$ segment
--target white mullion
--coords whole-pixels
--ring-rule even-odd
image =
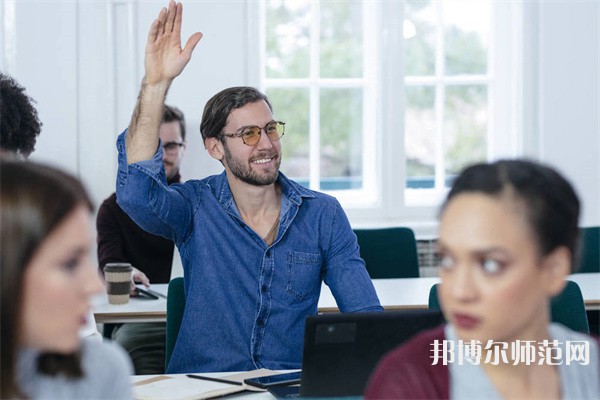
[[[138,56],[138,43],[136,34],[138,30],[137,11],[137,1],[129,1],[127,5],[128,15],[128,34],[130,39],[128,49],[130,58],[129,62],[133,67],[132,71],[133,70],[136,74],[139,70],[139,65],[140,65]],[[132,79],[130,83],[131,83],[131,87],[132,93],[136,93],[139,89],[139,83],[136,79]]]
[[[359,87],[364,86],[364,78],[319,78],[318,81],[320,87],[342,88],[351,87]]]
[[[107,68],[107,88],[108,98],[112,107],[112,109],[108,116],[112,129],[115,133],[120,131],[117,120],[118,111],[117,90],[116,56],[115,19],[115,5],[112,1],[106,4],[106,32],[107,42],[109,46],[109,50],[107,53],[107,59],[105,64]]]
[[[251,33],[256,27],[251,23],[247,23],[247,63],[247,78],[249,83],[255,85],[264,92],[269,85],[269,81],[266,76],[266,26],[265,22],[266,6],[265,2],[250,2],[247,11],[247,21],[258,20],[258,42]],[[250,61],[252,54],[258,54],[259,63],[255,64]],[[254,79],[258,79],[257,83]]]
[[[263,78],[262,82],[263,81],[265,85],[270,87],[289,88],[306,88],[310,86],[310,78],[301,78],[299,79],[295,78],[291,79],[275,78]]]
[[[489,79],[486,83],[487,91],[487,103],[488,117],[486,129],[486,143],[487,147],[486,152],[486,161],[490,162],[496,151],[497,146],[495,139],[495,120],[497,117],[496,112],[496,94],[498,91],[496,88],[496,67],[493,60],[497,58],[496,39],[497,33],[493,27],[495,27],[494,18],[494,4],[490,4],[489,15],[489,24],[488,31],[489,37],[487,55],[487,75]],[[509,63],[512,62],[512,57],[507,59]]]
[[[444,180],[445,176],[444,171],[445,166],[444,145],[444,126],[445,104],[445,86],[443,83],[443,78],[445,73],[445,69],[444,48],[445,50],[444,34],[443,3],[436,3],[437,26],[436,33],[437,36],[435,72],[436,78],[435,99],[436,131],[435,180],[434,188],[439,191],[445,187]]]
[[[425,76],[415,77],[417,76],[406,77],[405,80],[406,84],[411,85],[431,85],[439,83],[446,85],[450,84],[455,85],[483,84],[487,84],[491,78],[491,74],[484,74],[482,75],[467,75],[445,76]]]
[[[376,89],[374,84],[376,81],[376,67],[372,60],[378,60],[379,51],[377,46],[368,45],[371,43],[378,43],[376,34],[375,23],[377,12],[378,3],[372,3],[362,2],[363,28],[363,75],[361,79],[362,83],[363,115],[363,141],[362,145],[363,151],[362,173],[363,189],[364,193],[371,194],[371,199],[378,199],[380,195],[378,191],[381,186],[381,181],[377,178],[382,175],[377,173],[381,167],[381,163],[377,164],[379,159],[376,155],[380,150],[378,145],[380,141],[381,130],[374,127],[377,127],[376,111],[378,108],[376,102]],[[343,80],[349,83],[349,80]]]
[[[309,91],[309,122],[310,129],[309,134],[309,187],[314,190],[320,189],[320,99],[318,86],[320,51],[320,12],[318,1],[311,4],[313,19],[312,17],[310,32],[310,67],[309,78],[310,82]]]
[[[2,26],[0,28],[2,41],[0,45],[4,53],[0,58],[0,69],[9,74],[14,76],[16,74],[17,62],[17,39],[16,16],[16,1],[4,1],[0,3]]]
[[[341,88],[358,88],[364,86],[364,79],[358,78],[342,78],[336,79],[328,78],[326,79],[317,79],[316,82],[320,87]],[[281,87],[309,87],[315,80],[311,78],[292,78],[288,79],[282,78],[272,78],[270,79],[264,79],[265,84]]]

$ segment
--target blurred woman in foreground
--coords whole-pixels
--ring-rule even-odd
[[[80,339],[79,330],[84,325],[91,306],[90,296],[104,289],[90,257],[90,248],[93,242],[91,219],[92,204],[81,183],[75,178],[52,167],[24,161],[10,160],[4,157],[0,161],[0,257],[1,283],[1,355],[0,398],[50,398],[73,399],[98,398],[116,399],[131,398],[129,377],[132,371],[127,355],[115,345]]]
[[[441,210],[439,234],[440,274],[439,298],[447,324],[419,335],[386,356],[372,375],[365,398],[592,398],[600,398],[600,378],[598,341],[550,321],[550,298],[562,291],[567,275],[571,272],[578,239],[579,200],[571,184],[553,169],[534,162],[510,160],[475,165],[464,170],[456,180]],[[453,347],[453,354],[444,351],[444,344]]]

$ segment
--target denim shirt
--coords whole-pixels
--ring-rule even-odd
[[[330,287],[341,312],[373,311],[382,310],[374,288],[360,256],[357,241],[345,214],[335,198],[307,189],[279,174],[277,182],[281,189],[281,208],[278,234],[270,247],[243,221],[236,207],[225,173],[179,184],[167,186],[160,145],[153,159],[127,165],[125,146],[125,132],[118,137],[119,164],[116,191],[118,204],[138,224],[147,231],[173,240],[178,247],[183,263],[186,305],[180,330],[167,371],[171,373],[251,370],[256,368],[293,369],[301,367],[305,318],[316,313],[322,280]]]

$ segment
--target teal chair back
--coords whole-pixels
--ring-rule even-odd
[[[395,227],[391,228],[371,229],[354,229],[360,248],[360,254],[365,262],[367,271],[372,279],[387,278],[402,278],[419,277],[419,266],[416,240],[413,232],[410,228],[400,227]]]
[[[166,331],[165,365],[165,372],[169,363],[177,338],[181,324],[185,307],[185,294],[183,280],[182,276],[172,279],[169,283],[167,297]]]
[[[581,250],[579,260],[574,270],[575,273],[600,272],[600,227],[588,227],[580,229],[581,239]]]
[[[551,299],[551,321],[563,324],[573,330],[589,334],[589,326],[583,297],[580,289],[577,283],[567,280],[564,288],[562,292]],[[438,284],[431,286],[429,297],[429,309],[441,310],[437,294]]]

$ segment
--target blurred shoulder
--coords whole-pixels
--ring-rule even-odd
[[[113,342],[107,341],[100,342],[95,340],[85,339],[82,342],[82,363],[86,376],[106,373],[115,374],[122,374],[128,376],[133,374],[133,370],[130,358],[122,348]]]

